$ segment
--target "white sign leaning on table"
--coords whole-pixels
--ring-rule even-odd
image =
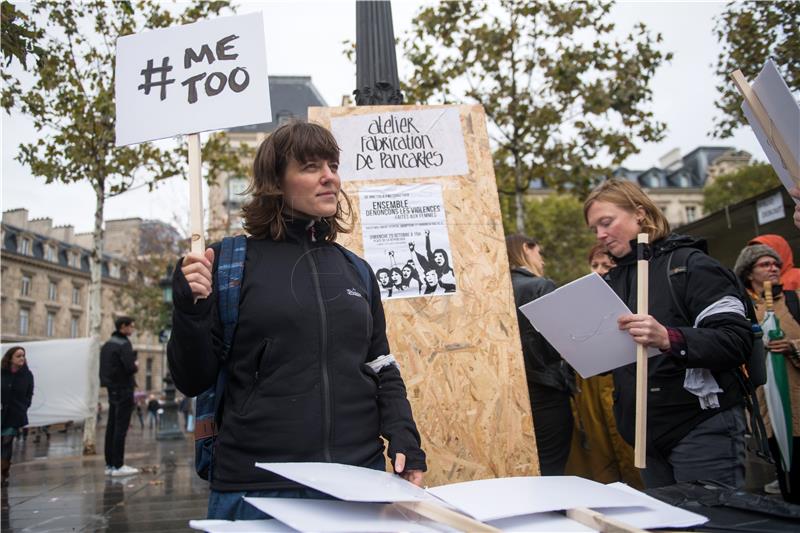
[[[267,122],[271,121],[264,27],[261,12],[238,16],[225,17],[125,36],[118,39],[115,73],[116,109],[116,144],[121,146],[185,134]]]

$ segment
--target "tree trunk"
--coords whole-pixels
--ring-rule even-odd
[[[90,400],[90,416],[85,420],[83,436],[83,455],[94,455],[96,451],[96,434],[97,408],[99,393],[99,352],[102,321],[102,265],[103,243],[104,191],[104,184],[94,182],[93,186],[96,196],[96,206],[93,236],[93,245],[90,266],[91,281],[89,288],[89,333],[93,340],[91,351],[93,355],[89,368]]]
[[[515,194],[514,198],[515,202],[515,210],[516,230],[520,235],[525,233],[524,193],[522,185],[522,177],[520,167],[521,162],[515,157],[515,166],[514,170],[515,174]]]

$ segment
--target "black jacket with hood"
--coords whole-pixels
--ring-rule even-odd
[[[10,427],[17,429],[28,425],[27,412],[31,405],[34,388],[34,380],[33,375],[26,363],[16,372],[12,372],[10,368],[2,370],[2,412],[0,416],[3,430]]]
[[[649,313],[664,326],[679,329],[686,342],[685,353],[666,353],[649,357],[647,442],[665,455],[695,426],[725,409],[743,405],[742,391],[736,373],[751,350],[753,339],[750,322],[742,313],[724,312],[720,302],[723,298],[742,300],[734,274],[705,253],[705,242],[686,236],[671,234],[665,238],[652,243],[649,264]],[[627,442],[634,444],[636,369],[634,363],[614,370],[614,409],[620,433]],[[617,260],[617,265],[604,277],[612,288],[635,314],[637,307],[636,276],[636,241],[631,241],[631,254]],[[686,368],[708,368],[724,392],[718,394],[720,408],[701,409],[698,397],[683,388]],[[688,324],[673,303],[667,279],[667,264],[673,251],[672,270],[686,265],[686,271],[671,276],[675,293],[692,322]],[[704,253],[687,254],[692,247]],[[699,315],[702,319],[693,327]]]
[[[529,384],[529,390],[534,385],[544,386],[570,394],[574,389],[574,377],[570,368],[555,349],[534,327],[519,309],[519,307],[555,290],[555,285],[552,280],[535,275],[525,268],[511,268],[511,277],[520,332],[527,380]]]
[[[331,462],[367,466],[380,458],[384,448],[381,435],[389,441],[389,457],[405,453],[407,469],[426,469],[426,462],[398,366],[385,366],[376,373],[367,363],[390,353],[378,283],[371,272],[372,302],[368,301],[366,288],[357,270],[336,246],[324,240],[328,224],[297,220],[289,223],[284,241],[248,238],[237,327],[228,359],[222,362],[222,330],[216,303],[216,292],[194,304],[191,292],[178,263],[173,280],[174,313],[172,334],[168,347],[169,367],[179,391],[193,397],[213,385],[221,365],[226,365],[227,375],[211,488],[220,491],[263,490],[296,487],[294,483],[256,467],[255,462]],[[220,247],[216,244],[213,274],[215,279]]]
[[[137,372],[136,360],[137,356],[128,337],[115,331],[110,338],[102,347],[100,353],[100,368],[99,373],[101,386],[110,388],[135,389],[135,376]]]

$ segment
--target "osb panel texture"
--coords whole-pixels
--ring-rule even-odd
[[[442,184],[448,229],[457,281],[457,293],[453,295],[384,301],[388,332],[393,354],[399,361],[428,460],[427,484],[433,485],[504,476],[538,475],[539,468],[512,289],[484,112],[481,106],[459,106],[470,172],[467,176],[344,182],[344,189],[353,202],[353,213],[358,215],[359,187],[375,185],[435,183]],[[330,128],[330,117],[427,108],[420,106],[349,108],[309,108],[309,119]],[[360,223],[356,221],[353,233],[339,237],[339,242],[355,252],[364,255]]]

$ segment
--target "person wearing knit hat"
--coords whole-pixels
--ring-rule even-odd
[[[766,347],[772,353],[785,355],[787,361],[785,366],[791,405],[792,429],[791,448],[792,460],[790,469],[786,472],[780,460],[776,460],[777,482],[765,485],[764,490],[769,493],[780,492],[784,499],[792,503],[800,503],[800,358],[798,350],[800,346],[800,325],[787,304],[787,299],[793,292],[796,300],[798,291],[782,289],[780,275],[782,262],[778,253],[770,247],[762,244],[746,246],[740,253],[734,268],[736,275],[742,280],[754,305],[757,321],[763,322],[766,311],[766,300],[764,294],[764,283],[770,281],[773,285],[773,309],[784,333],[784,338],[769,341]],[[756,390],[765,424],[772,457],[779,458],[780,453],[770,419],[767,415],[767,404],[763,386]]]
[[[774,250],[780,257],[782,264],[780,272],[780,282],[785,290],[789,290],[800,289],[800,268],[795,267],[792,249],[787,240],[782,236],[775,234],[765,234],[754,238],[748,242],[748,245],[760,244],[768,246]]]
[[[772,280],[776,284],[780,282],[779,274],[783,263],[779,254],[772,248],[763,244],[749,245],[742,249],[736,261],[734,268],[734,273],[742,282],[744,286],[750,288],[752,284],[751,275],[756,264],[760,259],[768,257],[774,259],[778,270],[776,279]],[[761,291],[761,283],[758,283],[758,287],[754,287],[751,289],[759,295]]]

